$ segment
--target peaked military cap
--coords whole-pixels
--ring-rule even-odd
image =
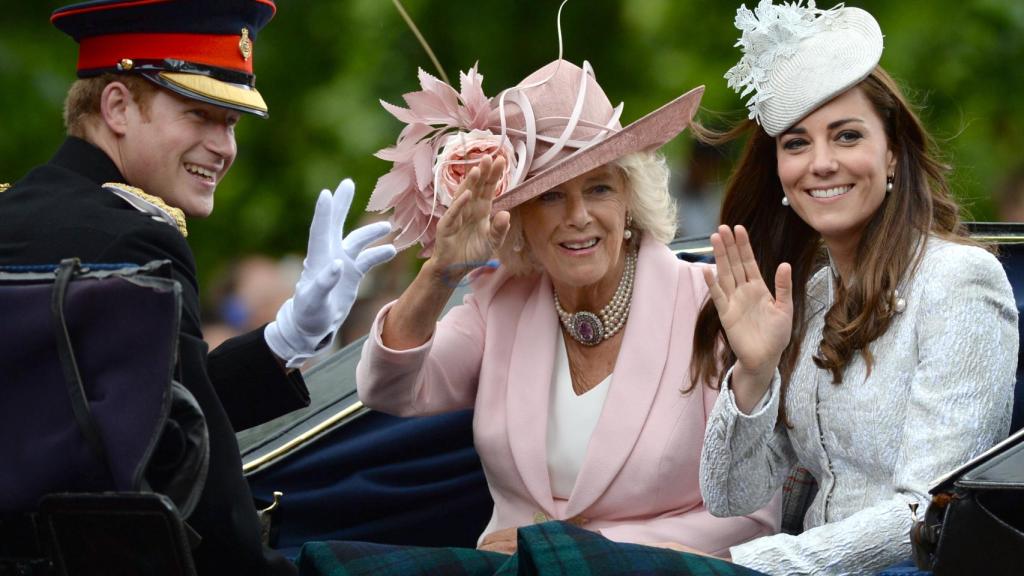
[[[267,105],[255,87],[253,61],[258,31],[275,15],[276,7],[272,0],[93,0],[64,7],[52,12],[51,23],[79,42],[78,77],[85,78],[110,73],[139,74],[160,86],[189,98],[265,117],[269,114]]]

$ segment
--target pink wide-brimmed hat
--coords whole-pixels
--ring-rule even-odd
[[[381,211],[393,208],[392,224],[402,230],[394,243],[401,249],[419,241],[428,254],[433,243],[435,228],[459,183],[484,156],[505,157],[507,169],[498,182],[493,210],[509,210],[562,183],[633,152],[657,149],[683,131],[691,121],[705,89],[701,85],[622,129],[619,119],[623,104],[613,107],[586,61],[581,68],[565,60],[555,60],[530,75],[518,85],[489,100],[482,92],[482,78],[475,68],[461,75],[460,92],[420,70],[421,91],[404,95],[409,110],[381,102],[395,116],[408,124],[400,135],[396,146],[378,152],[378,157],[395,162],[391,171],[379,179],[367,209]]]

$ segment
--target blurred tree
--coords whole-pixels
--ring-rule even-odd
[[[258,86],[271,106],[270,120],[247,119],[238,126],[239,160],[218,190],[216,213],[206,221],[192,223],[190,239],[205,277],[233,256],[251,252],[303,252],[308,223],[317,192],[350,175],[358,184],[357,208],[364,205],[376,181],[390,166],[371,154],[393,143],[402,125],[379,106],[378,98],[402,105],[401,94],[418,89],[416,67],[437,74],[416,40],[388,0],[278,0],[278,14],[256,43]],[[887,36],[882,63],[907,86],[953,167],[955,190],[977,219],[992,218],[992,189],[1021,162],[1024,77],[1015,67],[1024,55],[1024,4],[1013,0],[930,0],[926,2],[851,1],[875,14]],[[713,126],[745,116],[740,99],[726,87],[722,75],[739,57],[733,20],[738,2],[695,0],[571,0],[563,14],[564,57],[575,62],[590,61],[612,102],[626,101],[623,122],[632,121],[694,85],[707,84],[702,120]],[[6,2],[0,32],[0,181],[14,181],[33,165],[45,161],[62,139],[61,109],[64,92],[73,79],[77,46],[48,24],[49,13],[64,1]],[[478,62],[486,93],[494,95],[558,55],[555,21],[558,0],[404,0],[404,5],[434,49],[450,78]],[[681,166],[691,142],[684,136],[666,149],[671,162]],[[353,209],[351,222],[361,214]]]

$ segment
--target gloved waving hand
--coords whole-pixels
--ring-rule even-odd
[[[276,316],[276,320],[267,326],[264,335],[270,349],[290,367],[296,367],[333,340],[333,336],[346,318],[356,297],[359,283],[369,269],[394,257],[396,250],[391,244],[366,248],[370,244],[388,234],[392,228],[388,222],[377,222],[359,228],[343,237],[343,226],[354,195],[354,183],[349,179],[344,179],[332,195],[329,190],[322,190],[317,202],[310,230],[308,249],[302,272],[292,297],[283,304]]]

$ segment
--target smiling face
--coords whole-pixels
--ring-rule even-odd
[[[780,182],[793,210],[824,239],[831,249],[840,248],[848,252],[859,241],[865,226],[885,200],[887,176],[894,170],[894,156],[889,146],[882,119],[862,90],[857,86],[826,103],[776,138],[777,165]]]
[[[540,195],[519,208],[524,236],[533,256],[550,277],[563,302],[573,299],[573,293],[581,291],[598,300],[610,297],[619,281],[623,263],[623,236],[627,211],[627,189],[625,177],[617,167],[607,164],[568,181]],[[596,302],[595,305],[603,306],[605,302]]]
[[[238,112],[178,96],[161,89],[148,101],[144,110],[133,102],[128,105],[123,136],[118,144],[121,170],[128,183],[161,198],[170,205],[182,209],[188,217],[207,217],[213,209],[215,188],[232,164],[237,152],[233,128],[241,116]]]

